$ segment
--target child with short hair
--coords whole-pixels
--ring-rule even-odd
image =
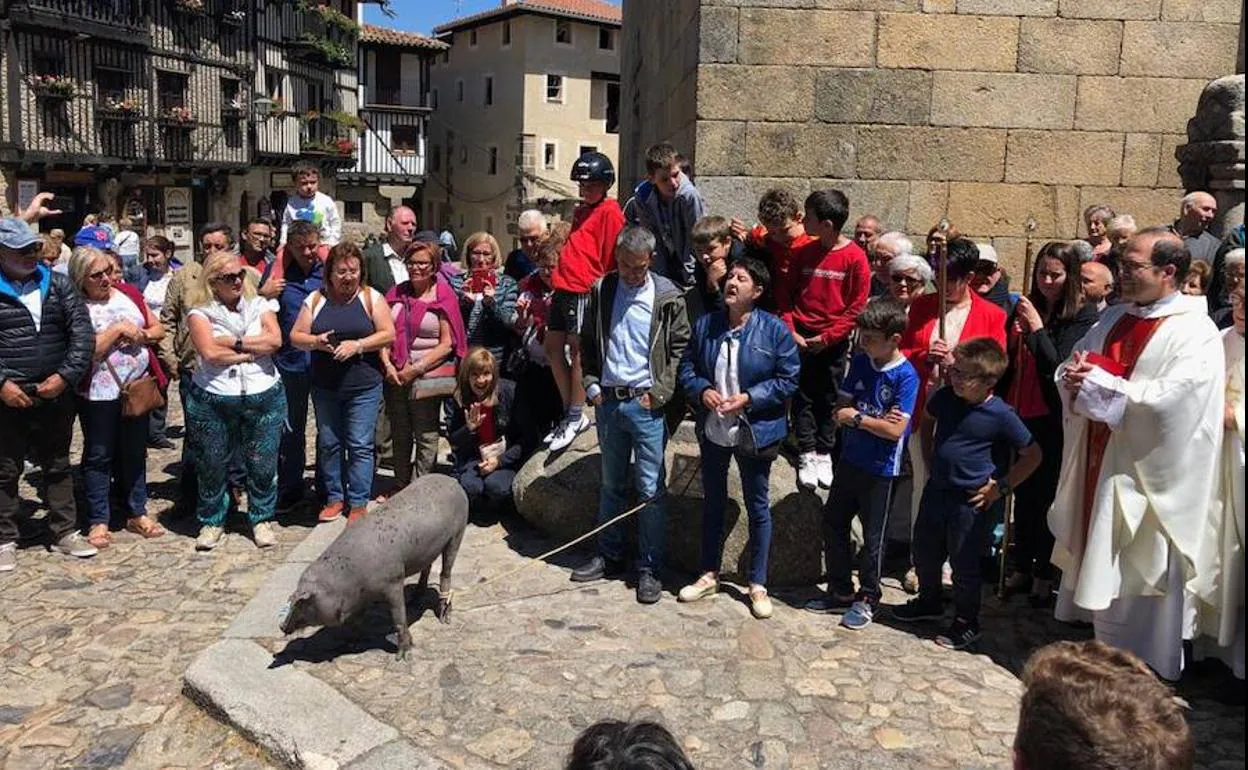
[[[323,260],[331,247],[337,245],[341,241],[342,223],[336,204],[332,198],[319,191],[320,171],[315,165],[306,161],[298,161],[291,168],[293,188],[283,211],[279,243],[286,244],[289,225],[296,221],[307,221],[317,226],[321,235],[321,259]]]
[[[535,271],[520,282],[520,292],[517,301],[517,330],[520,335],[520,346],[510,368],[516,381],[517,398],[531,413],[525,422],[524,457],[529,456],[538,448],[543,437],[555,427],[565,413],[545,346],[553,292],[552,277],[558,265],[560,253],[571,229],[569,222],[555,222],[544,236],[537,248]]]
[[[606,196],[617,178],[609,157],[599,152],[586,152],[572,165],[571,180],[578,183],[581,202],[574,212],[572,228],[562,249],[551,283],[554,290],[547,324],[546,351],[565,410],[564,417],[547,438],[551,453],[563,450],[591,424],[583,413],[585,395],[581,366],[580,333],[591,288],[605,273],[615,270],[615,242],[625,223],[623,213],[617,201]]]
[[[776,188],[766,191],[760,199],[758,206],[758,224],[744,239],[748,251],[767,266],[772,277],[772,289],[760,303],[761,307],[780,312],[776,299],[791,297],[794,272],[795,253],[814,240],[806,231],[803,225],[803,209],[796,197],[789,190]]]
[[[666,277],[682,289],[693,288],[699,279],[696,255],[691,233],[694,225],[706,215],[706,206],[701,194],[683,170],[679,152],[671,144],[659,143],[648,148],[645,155],[646,177],[635,189],[632,197],[625,205],[625,219],[629,224],[644,227],[655,236],[656,248],[653,256],[652,271]]]
[[[694,250],[704,275],[697,288],[701,299],[698,315],[716,312],[723,309],[723,286],[732,263],[744,255],[744,247],[733,238],[730,220],[717,216],[707,216],[697,221],[691,233]]]
[[[833,480],[832,454],[836,439],[833,411],[849,355],[849,338],[855,320],[869,299],[871,271],[865,251],[842,232],[849,213],[849,200],[840,190],[825,190],[813,192],[806,198],[803,228],[815,239],[796,253],[789,296],[776,296],[780,314],[792,332],[802,360],[799,389],[794,398],[794,419],[799,450],[798,483],[807,489],[830,488]]]
[[[921,440],[929,474],[922,496],[913,539],[914,559],[919,581],[919,597],[893,609],[893,617],[899,621],[942,620],[941,587],[942,566],[947,558],[952,565],[955,617],[948,629],[935,640],[940,647],[962,650],[978,641],[982,582],[980,560],[992,528],[988,510],[1030,476],[1042,461],[1041,449],[1014,410],[992,392],[1007,368],[1008,360],[998,341],[982,337],[961,342],[953,351],[954,363],[946,368],[951,385],[938,389],[929,399],[921,429]],[[1004,443],[1019,454],[1006,476],[999,480],[993,458],[994,449]]]
[[[840,625],[859,631],[871,624],[881,601],[880,577],[883,563],[885,535],[897,477],[901,474],[905,449],[920,386],[918,373],[898,348],[908,321],[905,306],[895,299],[884,297],[871,301],[856,320],[862,352],[856,353],[838,395],[834,419],[842,429],[841,456],[823,514],[823,531],[828,587],[825,595],[806,604],[807,611],[826,613],[845,612]],[[865,544],[858,570],[859,590],[855,594],[851,578],[852,549],[850,531],[854,515],[860,517]]]

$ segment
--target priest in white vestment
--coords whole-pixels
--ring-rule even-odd
[[[1131,240],[1120,263],[1123,304],[1109,307],[1055,374],[1063,400],[1064,442],[1061,481],[1047,521],[1056,539],[1052,562],[1064,572],[1055,615],[1062,620],[1091,619],[1098,639],[1137,654],[1163,678],[1177,680],[1183,669],[1183,642],[1193,632],[1184,616],[1185,585],[1195,577],[1200,544],[1211,510],[1222,441],[1225,376],[1222,339],[1203,306],[1178,292],[1192,259],[1181,239],[1163,228],[1144,230]]]
[[[1231,291],[1234,326],[1223,333],[1226,373],[1224,435],[1218,479],[1218,490],[1198,559],[1196,577],[1189,586],[1197,612],[1197,634],[1195,652],[1197,657],[1213,656],[1222,659],[1241,681],[1245,678],[1245,317],[1244,299],[1245,289],[1242,282]],[[1244,259],[1241,248],[1238,259]]]

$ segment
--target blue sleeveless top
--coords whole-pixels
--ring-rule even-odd
[[[380,357],[377,351],[368,352],[360,356],[354,356],[344,362],[335,361],[331,354],[313,350],[311,357],[311,376],[313,386],[343,392],[366,390],[382,383]],[[312,309],[315,314],[309,331],[316,336],[331,331],[335,333],[337,344],[352,340],[363,339],[375,333],[375,327],[366,307],[365,288],[347,304],[336,304],[325,293],[309,295],[309,306],[315,298],[320,301]],[[374,312],[390,312],[384,300],[374,294],[372,300]]]

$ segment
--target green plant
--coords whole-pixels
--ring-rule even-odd
[[[326,113],[325,117],[339,126],[359,132],[363,131],[365,127],[364,121],[356,115],[339,111]]]
[[[341,43],[307,34],[300,38],[305,42],[326,62],[332,66],[347,68],[355,67],[355,56],[349,47]]]
[[[326,25],[335,27],[353,36],[358,35],[359,25],[351,18],[334,7],[301,0],[298,7],[302,12],[316,14]]]
[[[66,99],[71,98],[75,95],[76,85],[72,77],[65,75],[48,75],[35,75],[30,78],[29,82],[33,91],[40,95]]]

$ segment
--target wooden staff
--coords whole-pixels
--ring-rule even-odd
[[[1005,592],[1007,557],[1013,529],[1015,497],[1012,493],[1006,500],[1004,516],[1004,531],[999,556],[998,596],[1005,599]],[[1038,224],[1033,217],[1029,217],[1026,223],[1026,239],[1024,261],[1024,270],[1022,286],[1022,296],[1027,296],[1030,289],[1034,259],[1033,236]],[[1010,388],[1010,401],[1013,406],[1018,404],[1021,391],[1021,376],[1023,369],[1023,341],[1020,336],[1017,342],[1014,359],[1014,373]]]
[[[947,237],[950,224],[948,218],[942,218],[938,225],[938,231],[941,236],[936,242],[935,257],[937,264],[938,278],[937,282],[938,302],[938,333],[941,340],[946,340],[946,298],[947,290],[946,286],[947,276]]]

